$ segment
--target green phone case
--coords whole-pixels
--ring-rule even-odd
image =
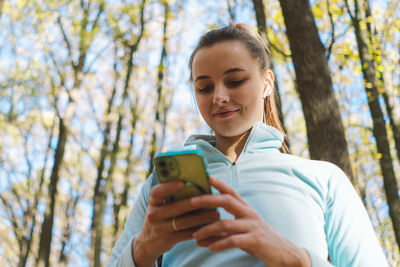
[[[204,158],[199,150],[186,150],[184,151],[174,151],[163,153],[158,153],[154,159],[154,163],[160,183],[162,183],[179,180],[180,181],[184,181],[186,186],[182,191],[172,194],[166,201],[174,201],[204,194],[211,194],[211,190],[208,179],[209,176],[207,170]]]

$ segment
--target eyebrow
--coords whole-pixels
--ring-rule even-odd
[[[225,71],[224,71],[223,75],[226,75],[230,73],[237,72],[245,71],[244,69],[237,67],[233,67],[235,68],[231,68]],[[200,75],[202,76],[198,76],[195,80],[195,82],[202,79],[208,79],[211,77],[204,75]]]

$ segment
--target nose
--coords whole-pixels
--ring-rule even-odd
[[[230,100],[228,89],[223,85],[218,85],[220,86],[216,86],[214,90],[213,103],[218,105],[229,102],[229,98]]]

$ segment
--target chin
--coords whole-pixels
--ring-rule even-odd
[[[245,134],[251,130],[252,126],[253,125],[246,127],[223,127],[216,127],[213,129],[216,135],[222,136],[225,137],[236,137]]]

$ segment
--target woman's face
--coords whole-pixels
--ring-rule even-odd
[[[195,95],[198,107],[202,116],[207,123],[214,131],[217,136],[232,137],[241,135],[247,132],[257,122],[263,120],[263,115],[264,101],[263,96],[266,86],[265,82],[269,83],[272,89],[273,81],[273,75],[271,71],[263,72],[257,59],[252,58],[247,48],[240,41],[224,41],[209,47],[202,48],[198,50],[194,57],[192,67],[192,77],[194,84]]]

